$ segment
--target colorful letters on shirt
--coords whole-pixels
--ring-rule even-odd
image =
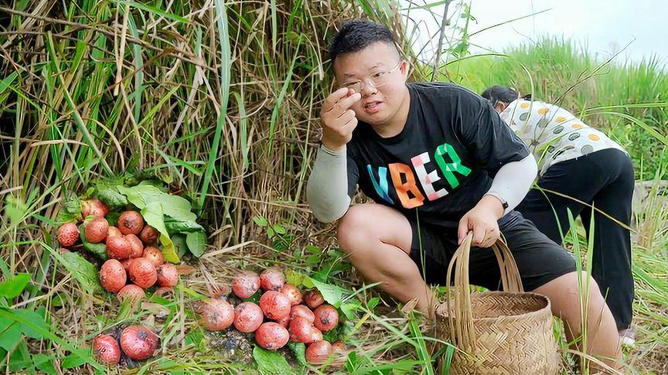
[[[401,163],[392,163],[385,167],[378,167],[378,179],[374,174],[374,168],[369,164],[367,170],[377,194],[389,204],[395,204],[389,195],[389,186],[387,172],[389,168],[391,180],[402,206],[407,209],[422,206],[425,198],[415,181],[419,182],[429,201],[433,201],[447,195],[448,191],[444,188],[436,191],[433,184],[441,179],[437,171],[440,170],[451,189],[455,189],[460,183],[457,174],[463,177],[470,175],[471,169],[461,164],[461,159],[452,146],[448,142],[438,146],[434,155],[438,168],[428,172],[427,168],[431,160],[428,153],[424,152],[410,159],[416,174],[408,165]]]

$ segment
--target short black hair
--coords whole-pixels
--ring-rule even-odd
[[[329,54],[330,60],[333,63],[337,56],[343,54],[357,52],[362,50],[372,44],[379,42],[384,42],[393,45],[396,49],[396,44],[393,34],[386,26],[369,21],[363,20],[352,20],[344,23],[338,33],[335,35],[330,44]]]
[[[509,87],[502,86],[498,85],[494,85],[484,91],[481,96],[486,99],[494,106],[499,102],[509,104],[518,99],[519,95],[516,91]]]

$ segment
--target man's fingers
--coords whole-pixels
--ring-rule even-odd
[[[460,219],[458,227],[458,245],[462,245],[461,244],[468,233],[468,218],[466,215]]]
[[[353,104],[357,100],[361,99],[361,94],[355,93],[350,93],[350,89],[344,87],[337,90],[332,93],[326,98],[322,108],[322,112],[325,113],[329,112],[337,108],[345,110]],[[357,99],[352,101],[348,104],[342,103],[343,100],[352,98],[357,96]]]
[[[473,229],[473,244],[480,247],[481,245],[484,241],[487,234],[486,230],[482,227],[478,227]]]
[[[344,124],[348,122],[353,118],[356,117],[355,113],[353,110],[349,109],[345,111],[338,117],[337,122]]]
[[[350,134],[356,127],[358,123],[358,119],[355,117],[353,117],[346,123],[342,126],[341,130],[344,131],[345,131],[346,134]]]
[[[354,93],[354,94],[350,96],[346,96],[338,101],[334,106],[333,111],[343,113],[350,108],[353,104],[361,99],[361,94],[357,93]]]

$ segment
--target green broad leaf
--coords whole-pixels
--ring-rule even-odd
[[[304,281],[307,276],[291,269],[287,269],[285,272],[286,282],[293,285],[298,287],[302,285]]]
[[[379,301],[380,301],[378,297],[374,297],[368,301],[367,304],[368,308],[371,310],[372,310],[378,305]]]
[[[107,260],[107,256],[106,245],[103,243],[98,243],[96,244],[85,241],[83,241],[83,245],[84,249],[92,253],[102,260]]]
[[[164,217],[163,212],[163,208],[160,202],[154,201],[142,208],[141,213],[145,221],[161,233],[160,240],[162,247],[162,252],[166,261],[174,263],[178,263],[180,260],[175,250],[174,245],[170,238],[166,228],[165,227],[163,219]]]
[[[60,257],[62,264],[84,288],[88,293],[95,294],[102,293],[103,290],[99,282],[97,267],[78,254],[71,252],[60,255],[58,254],[54,255]]]
[[[51,357],[45,354],[37,354],[33,356],[33,363],[35,367],[44,373],[51,375],[57,373],[53,364]]]
[[[10,300],[15,298],[22,293],[25,288],[29,282],[31,277],[28,273],[20,273],[11,279],[4,282],[0,285],[0,296],[4,297]]]
[[[322,251],[321,249],[317,247],[312,245],[309,245],[304,248],[310,253],[316,255],[318,255],[322,253]]]
[[[0,347],[4,349],[10,353],[22,339],[22,328],[21,324],[15,322],[8,327],[2,332],[0,334]]]
[[[25,341],[21,341],[18,346],[10,356],[9,360],[6,362],[9,362],[9,373],[34,373],[34,369],[30,368],[33,363],[27,348]],[[29,369],[29,371],[21,371],[19,370]]]
[[[178,234],[174,234],[170,237],[173,243],[175,252],[179,258],[183,257],[187,252],[188,250],[188,246],[186,242],[186,235],[176,233]]]
[[[197,257],[201,257],[204,252],[205,252],[206,248],[206,242],[207,238],[205,233],[202,231],[191,233],[187,233],[186,240],[187,246],[191,253]]]
[[[282,235],[286,234],[286,229],[281,225],[277,224],[272,227],[277,234]]]
[[[74,368],[79,367],[86,363],[85,357],[90,354],[90,349],[82,348],[77,348],[73,353],[63,358],[62,363],[62,367],[65,369],[70,369]]]
[[[65,211],[68,213],[73,214],[81,214],[81,201],[79,197],[75,194],[74,193],[70,193],[66,200],[64,204]]]
[[[258,366],[258,370],[263,374],[278,374],[282,375],[291,374],[297,374],[290,366],[285,358],[279,353],[263,349],[256,345],[253,351],[253,356]]]
[[[26,309],[16,309],[12,311],[14,315],[20,321],[27,321],[31,322],[31,325],[23,324],[21,325],[21,329],[23,333],[28,337],[35,339],[42,339],[43,337],[42,332],[50,329],[44,320],[44,316],[39,314],[38,312]],[[44,310],[41,311],[44,313]]]
[[[324,283],[309,277],[308,278],[311,282],[320,292],[328,303],[337,308],[339,308],[343,299],[344,295],[350,294],[350,292],[344,289],[334,285]]]
[[[356,312],[360,310],[361,310],[362,305],[360,301],[358,300],[352,300],[341,304],[341,310],[346,317],[350,320],[355,320],[357,319]]]
[[[259,216],[254,216],[253,219],[256,225],[261,226],[259,227],[264,227],[268,225],[268,221],[266,218]]]
[[[95,185],[95,196],[103,202],[110,207],[119,207],[124,206],[128,204],[128,200],[125,195],[121,194],[118,189],[116,185],[122,184],[123,180],[119,178],[109,180],[104,180],[98,181]]]
[[[177,233],[184,233],[202,231],[203,227],[195,222],[193,221],[189,221],[177,220],[169,216],[165,216],[164,220],[165,226],[168,232],[172,234]]]
[[[293,352],[295,356],[298,361],[302,366],[306,366],[307,362],[305,356],[306,347],[304,343],[300,343],[291,341],[287,344]]]

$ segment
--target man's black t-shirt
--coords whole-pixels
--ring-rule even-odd
[[[364,193],[378,203],[393,207],[401,212],[410,220],[415,220],[448,230],[456,229],[460,218],[477,204],[490,187],[493,177],[501,166],[509,162],[518,161],[529,155],[527,147],[500,118],[485,99],[459,86],[441,83],[407,83],[410,96],[410,109],[404,129],[398,135],[388,138],[381,138],[370,125],[360,122],[347,146],[347,163],[349,195],[353,196],[358,183]],[[500,225],[514,217],[514,213],[501,218]]]

